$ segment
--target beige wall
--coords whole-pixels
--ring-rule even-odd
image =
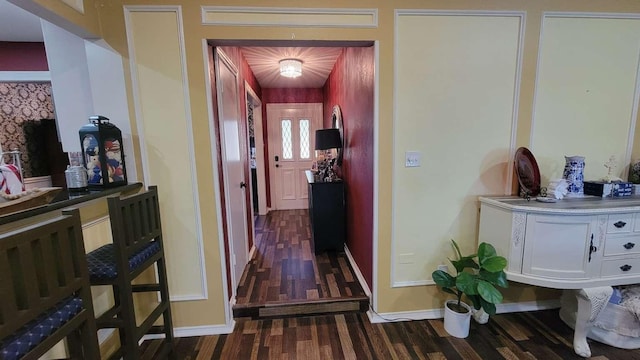
[[[174,303],[175,326],[189,326],[219,324],[224,323],[223,294],[223,276],[221,272],[215,196],[219,195],[214,187],[207,101],[205,94],[205,67],[202,48],[202,39],[269,39],[287,40],[293,37],[298,40],[376,40],[379,46],[378,73],[379,98],[378,109],[379,158],[377,165],[378,188],[377,225],[377,262],[376,282],[374,286],[375,308],[382,313],[441,308],[442,294],[432,286],[391,287],[392,249],[396,240],[392,231],[393,217],[393,194],[407,196],[393,181],[393,168],[397,157],[394,141],[401,141],[414,130],[409,121],[399,134],[394,132],[395,114],[398,99],[394,97],[394,74],[400,59],[395,59],[394,28],[395,9],[484,10],[526,11],[524,34],[520,84],[518,94],[517,126],[515,130],[515,146],[529,146],[537,69],[539,37],[543,11],[568,11],[617,13],[632,12],[640,13],[640,3],[634,0],[609,1],[605,0],[546,0],[542,1],[470,0],[446,1],[427,0],[395,1],[381,0],[365,2],[361,1],[325,1],[313,0],[304,2],[304,6],[312,8],[342,7],[353,8],[364,7],[378,9],[378,26],[374,28],[298,28],[271,26],[260,27],[222,26],[201,26],[200,5],[249,6],[265,6],[263,1],[195,1],[191,0],[157,1],[123,1],[129,5],[182,5],[187,69],[190,98],[188,103],[193,118],[194,147],[201,150],[195,153],[204,240],[205,261],[209,293],[209,300]],[[122,7],[115,0],[98,7],[102,37],[124,56],[128,56]],[[507,301],[541,300],[558,295],[539,288],[513,286],[508,292]],[[419,208],[424,216],[438,214],[439,206],[426,202]],[[301,5],[299,1],[279,0],[270,2],[270,6],[294,7]],[[444,259],[452,254],[445,248],[436,247],[431,257]],[[84,18],[74,15],[68,19],[88,28],[95,28]],[[59,1],[48,1],[44,5],[66,17],[60,9]],[[474,222],[470,210],[461,221],[466,224]],[[470,248],[474,239],[465,239],[463,246]],[[638,141],[634,145],[635,155],[640,155]],[[443,141],[438,151],[446,151],[446,141]],[[423,160],[432,160],[432,154],[423,154]],[[93,6],[93,2],[86,0],[85,9]],[[131,86],[127,90],[131,101]],[[423,125],[416,123],[416,129]]]

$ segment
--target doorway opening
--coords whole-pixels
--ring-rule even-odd
[[[305,170],[310,169],[314,154],[313,140],[315,129],[332,127],[331,108],[345,96],[334,91],[335,84],[328,85],[333,71],[340,57],[351,47],[372,48],[373,42],[318,42],[234,41],[209,41],[213,54],[223,54],[237,71],[235,80],[228,76],[240,89],[224,84],[218,69],[221,57],[209,63],[215,67],[215,79],[211,79],[216,92],[212,99],[216,113],[214,117],[218,147],[222,193],[224,197],[223,215],[225,238],[227,248],[227,268],[229,287],[235,316],[275,316],[304,313],[299,306],[310,302],[319,310],[318,303],[331,302],[329,306],[315,312],[350,311],[364,311],[368,309],[369,299],[360,284],[362,276],[350,266],[355,262],[343,249],[328,253],[314,254],[307,207]],[[328,68],[324,76],[313,69],[314,61],[303,61],[303,68],[318,85],[302,85],[280,78],[276,71],[270,80],[264,76],[269,63],[278,63],[277,59],[285,56],[281,51],[296,52],[301,56],[316,56],[318,63]],[[247,248],[238,242],[230,216],[237,216],[235,210],[243,208],[248,225]],[[290,114],[267,115],[269,106],[277,104],[293,112],[298,105],[306,106],[317,103],[318,115],[298,116]],[[237,125],[229,118],[233,113],[225,110],[224,102],[230,91],[239,99]],[[224,172],[228,170],[225,163],[236,159],[244,166],[238,178]],[[288,130],[290,154],[286,152],[285,141],[281,138],[275,146],[272,141],[276,130],[282,133]],[[297,168],[286,167],[283,160],[307,158],[310,162]],[[294,196],[298,198],[295,205],[285,206],[275,200]],[[362,126],[355,121],[374,121],[371,116],[354,119],[352,124],[347,124],[345,133],[349,132],[349,125]],[[373,75],[369,79],[371,92],[368,112],[373,114]],[[244,204],[231,200],[230,193],[243,192]],[[248,259],[245,270],[239,276],[240,259]],[[345,149],[345,166],[349,164],[349,149]],[[238,142],[238,150],[229,147],[229,142]],[[366,67],[374,69],[372,54]],[[373,130],[365,143],[373,144]],[[370,150],[369,168],[373,168],[373,157]],[[374,240],[369,236],[369,249]],[[336,54],[331,59],[326,53]],[[313,127],[314,117],[319,118]],[[372,203],[367,211],[372,212]],[[373,174],[368,178],[373,182]]]

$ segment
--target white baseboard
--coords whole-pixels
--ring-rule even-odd
[[[212,335],[229,334],[233,332],[235,325],[235,320],[232,320],[230,324],[224,325],[198,326],[174,328],[174,337],[178,338],[182,337],[186,337],[205,336]],[[164,338],[164,334],[149,334],[143,336],[142,341],[154,339],[159,339]]]
[[[379,323],[401,321],[433,319],[443,318],[444,314],[444,308],[435,309],[399,312],[383,313],[378,314],[368,310],[367,314],[371,323]],[[513,303],[497,304],[497,313],[526,312],[558,308],[560,307],[560,299],[553,299],[555,300],[535,301]]]
[[[356,262],[349,250],[346,244],[345,243],[344,248],[344,249],[350,264],[359,282],[365,293],[369,299],[372,299],[372,293],[367,283]]]

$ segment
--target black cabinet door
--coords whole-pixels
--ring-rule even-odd
[[[316,183],[309,183],[309,207],[312,237],[315,253],[327,250],[343,251],[346,231],[345,222],[344,183],[340,182]]]

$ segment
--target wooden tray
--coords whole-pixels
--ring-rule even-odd
[[[43,206],[49,204],[62,189],[61,187],[49,187],[47,188],[40,188],[26,195],[14,200],[7,200],[3,202],[0,202],[0,216],[20,211]]]

